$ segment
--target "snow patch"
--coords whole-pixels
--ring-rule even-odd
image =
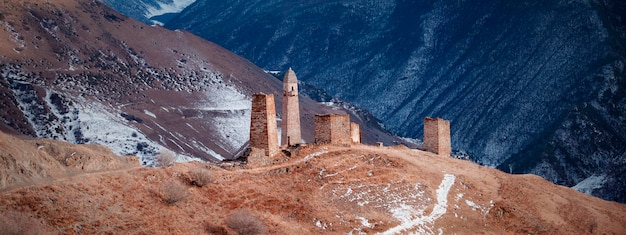
[[[437,201],[431,213],[427,216],[422,216],[412,208],[407,206],[396,208],[392,211],[392,215],[401,222],[401,224],[382,233],[383,234],[400,234],[404,232],[402,231],[417,229],[419,234],[434,234],[433,228],[426,224],[434,224],[435,221],[446,213],[448,204],[447,197],[450,189],[455,181],[455,176],[450,174],[445,174],[444,178],[436,191],[437,197]]]
[[[197,133],[201,133],[199,131],[190,124],[189,123],[185,123],[186,125]]]
[[[324,154],[328,152],[325,150],[323,150],[321,151],[307,155],[306,157],[305,155],[304,161],[307,161],[311,159]]]
[[[464,195],[464,193],[458,193],[455,197],[455,201],[458,202]]]
[[[80,128],[85,138],[91,143],[99,144],[107,146],[115,153],[119,155],[137,155],[140,159],[142,163],[148,163],[148,165],[152,162],[154,154],[161,149],[166,149],[160,145],[149,140],[145,135],[135,128],[122,124],[127,121],[112,111],[107,112],[108,108],[98,103],[89,101],[83,98],[77,97],[78,101],[77,106],[80,111],[78,117]],[[139,145],[143,146],[142,149],[151,148],[151,151],[138,151]]]
[[[373,228],[374,226],[373,224],[369,223],[368,219],[366,218],[357,216],[356,218],[360,220],[361,224],[365,227],[369,228]]]
[[[179,13],[185,8],[195,2],[195,0],[174,0],[169,3],[158,2],[158,6],[156,7],[150,6],[146,6],[147,8],[145,16],[149,19],[150,18],[161,15],[169,13]]]
[[[480,209],[482,208],[475,203],[469,200],[465,200],[466,204],[471,207],[473,211],[475,211]]]
[[[350,196],[351,192],[352,194],[352,190],[353,189],[349,188],[348,189],[344,195],[340,196],[340,198],[344,198]]]
[[[206,146],[201,142],[197,141],[194,139],[190,141],[192,142],[191,143],[195,148],[199,149],[215,158],[220,161],[223,161],[225,158],[221,155],[212,150]]]
[[[602,188],[606,180],[606,175],[593,175],[580,182],[576,185],[571,188],[573,189],[586,194],[592,194],[594,190]]]
[[[219,138],[216,143],[223,149],[233,153],[248,141],[249,137],[249,133],[251,102],[250,98],[238,91],[235,87],[226,84],[220,81],[215,86],[207,87],[204,91],[204,96],[195,103],[193,108],[201,111],[206,115],[210,115],[213,120],[209,125],[212,131],[218,134]]]
[[[315,218],[316,222],[315,225],[317,225],[315,226],[324,230],[326,230],[328,228],[328,224],[316,219]]]
[[[143,110],[145,114],[155,119],[157,118],[155,114],[147,110]]]

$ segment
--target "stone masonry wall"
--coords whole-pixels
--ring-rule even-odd
[[[351,142],[354,144],[360,144],[361,142],[360,127],[357,123],[351,122],[350,125],[351,138]]]
[[[329,144],[345,146],[349,146],[351,142],[350,123],[349,119],[349,115],[328,114],[326,115],[315,115],[315,144]]]
[[[272,157],[279,153],[278,136],[277,131],[275,103],[273,94],[254,94],[252,98],[252,106],[250,130],[250,147],[264,150],[266,156]]]
[[[331,142],[331,136],[330,119],[330,115],[315,115],[314,126],[314,135],[315,143],[318,144],[327,144]]]
[[[449,156],[451,152],[450,127],[450,121],[439,118],[434,118],[426,117],[424,120],[424,146],[425,150],[431,152],[435,153],[439,155],[445,155]]]

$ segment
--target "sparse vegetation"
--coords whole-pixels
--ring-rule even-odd
[[[187,198],[189,194],[185,186],[181,183],[177,181],[173,180],[167,180],[162,186],[160,192],[161,190],[161,196],[165,203],[169,205],[172,205]]]
[[[11,211],[7,211],[0,215],[0,234],[7,235],[28,235],[51,234],[45,229],[45,225],[40,221],[26,214],[18,212]]]
[[[167,150],[160,152],[155,158],[157,165],[157,166],[164,167],[168,167],[172,165],[175,162],[176,158],[175,154],[173,152]]]
[[[190,170],[188,174],[190,178],[191,184],[200,187],[202,187],[212,182],[212,175],[210,171],[205,169],[199,168],[195,168],[197,169]]]
[[[240,235],[253,235],[266,234],[267,230],[266,225],[259,219],[250,211],[245,209],[236,210],[226,217],[226,221],[225,222],[227,226],[236,232]]]
[[[217,226],[209,224],[206,224],[205,229],[206,232],[210,235],[228,235],[228,234],[227,230],[223,227],[221,226]]]

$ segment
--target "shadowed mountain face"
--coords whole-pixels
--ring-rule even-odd
[[[626,201],[623,174],[626,162],[626,97],[625,52],[626,32],[621,14],[626,11],[626,4],[616,1],[313,1],[231,1],[199,0],[188,7],[165,27],[185,29],[221,45],[268,69],[284,69],[290,66],[296,70],[300,79],[369,110],[394,132],[403,136],[421,138],[423,116],[438,116],[451,120],[453,148],[469,152],[475,161],[510,172],[538,174],[556,183],[572,186],[589,179],[577,189],[612,200]]]

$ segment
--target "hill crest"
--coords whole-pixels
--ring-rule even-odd
[[[476,233],[499,234],[505,233],[560,234],[622,234],[626,229],[623,219],[626,214],[626,205],[602,200],[565,187],[555,185],[535,175],[510,175],[494,169],[401,146],[389,147],[377,147],[362,145],[347,147],[315,145],[293,150],[288,160],[277,164],[256,168],[197,162],[177,163],[170,168],[130,168],[92,173],[87,172],[60,180],[53,180],[18,188],[0,189],[0,217],[13,213],[24,214],[44,225],[41,229],[64,234],[73,233],[124,232],[133,233],[154,232],[194,234],[219,231],[223,234],[235,234],[225,221],[232,212],[245,209],[265,225],[269,234],[320,233],[344,234],[358,233],[403,234],[414,232],[423,234],[456,233]],[[173,203],[167,203],[164,198],[168,183],[174,181],[188,196]],[[199,169],[210,173],[212,180],[201,187],[193,186],[193,171]],[[2,134],[0,141],[12,138]],[[6,145],[0,145],[2,151],[6,151]]]

